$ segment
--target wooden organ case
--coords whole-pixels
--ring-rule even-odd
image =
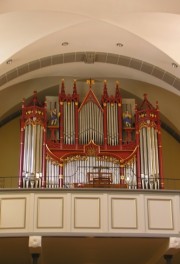
[[[19,188],[92,188],[96,187],[140,189],[163,189],[164,184],[162,166],[162,151],[159,112],[157,102],[154,108],[145,95],[142,104],[138,107],[135,103],[135,99],[122,99],[118,85],[116,83],[115,95],[109,96],[106,81],[104,85],[100,103],[91,87],[92,83],[89,83],[89,90],[83,101],[80,103],[75,81],[74,84],[72,94],[66,94],[63,80],[59,92],[59,96],[47,96],[44,105],[40,104],[37,98],[37,93],[35,92],[31,103],[26,105],[24,100],[22,105],[21,128],[20,164],[19,181]]]

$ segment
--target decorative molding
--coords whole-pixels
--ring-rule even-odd
[[[111,228],[114,229],[138,229],[138,225],[137,208],[137,199],[135,198],[111,198]],[[120,203],[116,205],[116,209],[115,206],[115,202]],[[117,222],[118,219],[118,224]],[[116,220],[116,224],[115,222]]]
[[[101,227],[101,217],[100,198],[98,197],[75,197],[74,200],[74,228],[77,229],[100,229]],[[84,209],[88,209],[85,213]]]
[[[44,228],[47,229],[62,229],[64,226],[64,198],[62,197],[39,197],[37,200],[37,211],[36,228],[40,229]],[[42,202],[43,204],[40,203]],[[48,203],[49,201],[49,205]],[[55,203],[56,201],[56,205]]]
[[[17,198],[15,197],[13,198],[2,198],[0,201],[0,229],[25,229],[26,227],[26,212],[27,210],[26,206],[27,202],[25,197],[21,198]]]
[[[147,205],[148,225],[148,229],[151,230],[173,230],[174,228],[174,217],[173,212],[172,199],[162,199],[148,198],[147,201]],[[159,212],[158,217],[157,216],[157,212]]]

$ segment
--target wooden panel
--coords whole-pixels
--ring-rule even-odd
[[[23,229],[25,228],[26,218],[26,198],[17,198],[13,197],[15,198],[4,198],[1,200],[0,215],[0,228],[9,229]]]
[[[173,215],[172,200],[170,199],[147,199],[147,207],[148,213],[147,211],[148,217],[148,228],[151,229],[168,230],[172,230],[174,227],[173,219]]]
[[[80,228],[93,229],[91,228],[99,229],[100,227],[100,198],[92,197],[76,197],[74,200],[74,228]]]
[[[111,228],[114,229],[137,229],[137,202],[135,198],[112,198],[111,201]]]
[[[63,211],[64,213],[63,206],[63,202],[64,202],[62,197],[51,197],[47,198],[41,197],[42,198],[38,198],[37,209],[37,228],[63,228]]]

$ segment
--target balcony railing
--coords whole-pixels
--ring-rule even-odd
[[[12,176],[14,177],[0,177],[0,189],[17,188],[18,188],[18,177]],[[169,190],[180,190],[180,178],[164,178],[164,189]],[[135,187],[131,189],[136,189],[136,186],[133,186]],[[50,187],[52,190],[53,186]],[[57,190],[57,186],[53,187],[56,188]],[[67,188],[66,186],[63,188]]]

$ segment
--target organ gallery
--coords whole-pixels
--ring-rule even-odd
[[[102,84],[102,92],[100,100],[98,100],[90,80],[87,86],[87,92],[84,98],[80,102],[78,91],[75,80],[72,86],[72,93],[67,95],[64,80],[60,86],[59,93],[56,97],[47,95],[43,103],[38,101],[38,95],[35,91],[31,102],[27,104],[24,99],[22,104],[21,127],[20,163],[19,174],[19,188],[104,188],[153,189],[163,189],[162,152],[159,111],[157,102],[154,107],[148,100],[147,95],[144,95],[141,105],[137,105],[134,98],[122,98],[120,89],[117,82],[115,89],[108,89],[107,83]],[[109,90],[114,91],[114,95],[110,93]]]

